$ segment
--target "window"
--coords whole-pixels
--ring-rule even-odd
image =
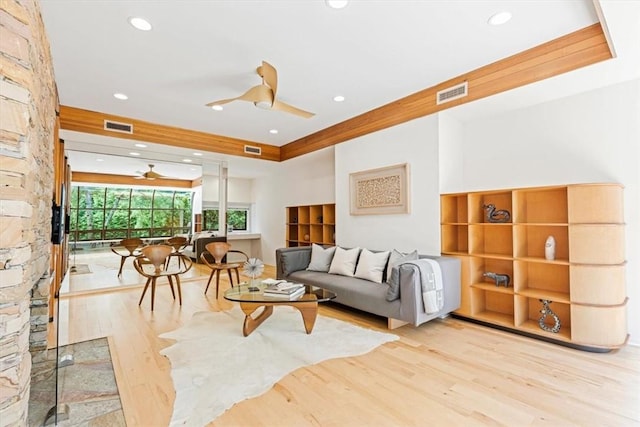
[[[229,226],[229,231],[249,231],[249,226],[250,208],[247,206],[232,206],[227,209],[227,223]],[[216,208],[203,208],[203,230],[218,230],[218,220],[219,210]]]
[[[147,238],[154,237],[168,237],[181,233],[191,233],[192,203],[192,193],[185,191],[122,188],[112,187],[72,186],[70,205],[70,241],[76,241],[121,239],[131,237]]]

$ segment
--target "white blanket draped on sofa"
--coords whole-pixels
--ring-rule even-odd
[[[428,314],[436,313],[442,309],[444,304],[444,297],[442,271],[437,261],[425,258],[420,260],[420,263],[412,262],[408,262],[417,266],[420,272],[422,293],[425,311]]]

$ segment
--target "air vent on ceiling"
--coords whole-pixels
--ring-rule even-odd
[[[133,126],[134,125],[125,123],[117,122],[105,119],[104,122],[104,129],[107,130],[124,133],[133,134]]]
[[[468,82],[463,83],[443,90],[437,92],[437,105],[444,103],[468,96]]]
[[[262,148],[253,146],[245,145],[244,148],[244,153],[248,154],[257,155],[261,155],[261,149]]]

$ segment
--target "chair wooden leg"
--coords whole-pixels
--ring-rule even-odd
[[[145,284],[145,286],[143,290],[142,294],[140,298],[138,306],[139,304],[140,306],[142,302],[148,288],[151,281],[151,278],[148,278]]]
[[[204,292],[206,295],[206,293],[208,290],[211,283],[212,279],[216,272],[216,270],[212,270],[208,280],[207,285]]]
[[[238,285],[240,284],[240,280],[238,268],[233,269],[235,270],[236,277]],[[232,285],[233,287],[233,284]]]
[[[167,276],[168,278],[169,283],[173,298],[175,301],[175,292],[174,290],[172,276]],[[177,275],[176,276],[177,278]]]
[[[156,288],[156,277],[152,278],[151,287],[151,311],[155,310],[154,309],[155,292]]]
[[[218,299],[219,291],[219,282],[221,271],[222,270],[217,270],[216,281],[216,299]]]
[[[118,273],[117,277],[120,277],[122,274],[123,267],[126,260],[126,257],[121,257],[120,267]]]
[[[229,280],[232,288],[233,287],[234,287],[233,281],[232,274],[230,269],[227,269],[227,274],[228,272]]]
[[[181,305],[182,305],[182,301],[181,288],[180,279],[178,275],[176,275],[176,285],[178,293],[179,303]]]

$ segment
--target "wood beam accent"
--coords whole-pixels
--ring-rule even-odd
[[[600,23],[596,23],[590,26],[496,62],[472,71],[390,103],[287,144],[281,147],[281,160],[287,160],[361,136],[387,128],[450,108],[571,71],[589,65],[612,58],[612,54]],[[436,105],[436,92],[468,81],[468,96],[440,105]]]
[[[157,124],[130,118],[86,110],[68,106],[60,106],[60,119],[61,129],[120,138],[156,143],[200,151],[213,152],[251,158],[256,158],[264,160],[280,161],[280,148],[276,146],[197,131]],[[104,129],[104,120],[133,124],[133,134],[117,132]],[[260,147],[262,152],[260,156],[244,153],[244,145]]]
[[[78,182],[106,184],[115,184],[128,186],[131,185],[157,187],[166,187],[185,188],[190,189],[194,186],[192,180],[166,179],[158,179],[154,180],[136,179],[134,177],[114,174],[106,174],[79,172],[72,171],[72,182]]]

